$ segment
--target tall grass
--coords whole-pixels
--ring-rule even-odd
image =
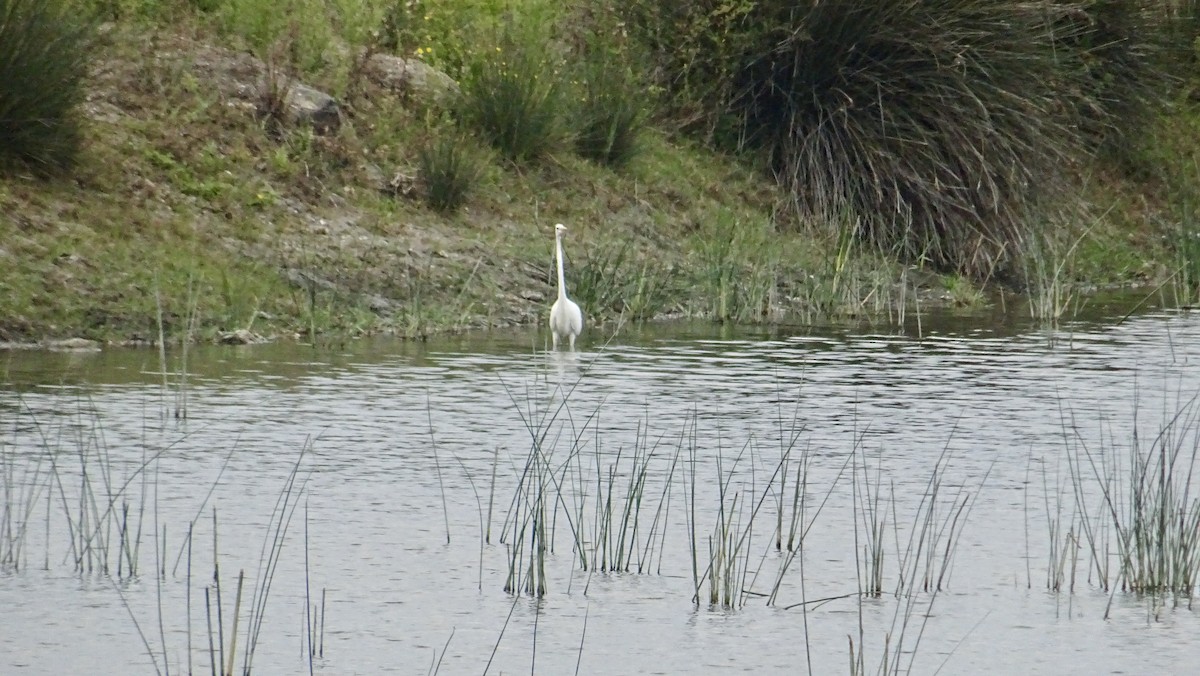
[[[1045,324],[1054,324],[1070,312],[1077,297],[1076,283],[1072,276],[1072,256],[1079,240],[1067,249],[1051,234],[1031,236],[1026,243],[1026,250],[1023,261],[1025,267],[1024,276],[1027,281],[1028,307],[1031,318]]]
[[[618,169],[627,166],[639,152],[639,136],[646,114],[645,88],[638,86],[632,64],[627,61],[631,55],[621,50],[600,46],[582,58],[582,64],[576,67],[576,78],[573,82],[578,97],[572,121],[575,150],[581,157]]]
[[[1119,590],[1147,596],[1154,605],[1166,600],[1175,605],[1190,605],[1200,580],[1200,503],[1193,484],[1200,455],[1200,394],[1180,398],[1173,409],[1164,409],[1162,419],[1148,439],[1143,435],[1136,402],[1131,435],[1124,442],[1103,434],[1098,445],[1088,443],[1072,412],[1063,411],[1065,451],[1073,510],[1068,517],[1069,530],[1063,534],[1062,486],[1057,481],[1053,491],[1056,497],[1053,510],[1047,497],[1050,545],[1046,583],[1050,589],[1074,591],[1079,556],[1087,556],[1088,580],[1103,590]]]
[[[594,319],[602,321],[611,318],[622,320],[637,320],[650,319],[669,310],[668,300],[672,292],[671,270],[663,270],[658,261],[642,259],[629,243],[616,248],[603,246],[584,248],[574,269],[572,294]]]
[[[443,134],[426,142],[418,152],[418,167],[426,203],[435,210],[441,212],[452,212],[462,206],[484,176],[486,158],[478,151],[478,147],[470,138]]]
[[[84,139],[79,108],[85,97],[84,85],[92,64],[93,44],[93,27],[72,3],[62,0],[0,0],[0,151],[0,169],[10,169],[18,163],[42,174],[68,169],[75,163]]]
[[[776,307],[777,257],[772,244],[773,223],[743,223],[726,210],[719,210],[705,219],[696,235],[699,254],[696,285],[702,292],[706,304],[705,313],[717,322],[759,323],[771,315]]]
[[[548,51],[544,43],[514,32],[504,36],[494,48],[494,52],[482,51],[467,65],[461,84],[462,92],[457,111],[462,120],[510,162],[523,163],[540,159],[563,145],[566,138],[561,114],[564,98],[561,61]]]
[[[885,3],[863,0],[816,3],[691,1],[645,2],[621,2],[632,32],[648,50],[672,120],[720,148],[747,154],[788,189],[801,223],[857,222],[855,236],[902,260],[932,266],[982,280],[1018,271],[1026,240],[1037,233],[1047,211],[1079,200],[1077,190],[1062,180],[1064,163],[1088,164],[1099,146],[1121,148],[1143,131],[1149,112],[1167,96],[1158,46],[1166,29],[1160,3],[973,0]]]

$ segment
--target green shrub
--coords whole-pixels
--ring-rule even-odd
[[[1174,46],[1178,24],[1157,0],[1093,0],[1064,15],[1057,29],[1063,36],[1064,63],[1073,64],[1077,70],[1071,79],[1081,90],[1073,99],[1079,106],[1080,125],[1089,146],[1107,158],[1130,169],[1135,157],[1134,151],[1154,114],[1162,108],[1172,88],[1172,72],[1180,62]],[[1062,5],[1076,4],[1057,0]]]
[[[579,88],[579,100],[575,107],[574,140],[576,152],[582,157],[616,168],[626,166],[638,151],[638,135],[643,125],[645,92],[636,86],[634,76],[627,63],[623,62],[620,53],[612,50],[602,50],[586,57],[575,82]]]
[[[82,141],[78,108],[84,97],[84,82],[90,66],[93,27],[63,0],[0,0],[0,165],[23,164],[43,174],[70,168],[76,160]]]
[[[1009,270],[1043,203],[1064,199],[1061,164],[1084,155],[1070,96],[1080,95],[1080,86],[1068,86],[1059,51],[1070,22],[1060,19],[1075,8],[1007,0],[928,0],[920,3],[859,0],[799,4],[785,0],[676,2],[637,8],[643,18],[665,23],[645,33],[678,116],[720,147],[740,151],[751,150],[791,193],[794,205],[804,219],[828,224],[849,218],[860,225],[857,235],[904,260],[923,262],[978,278]]]
[[[520,163],[539,159],[560,146],[565,138],[560,113],[563,103],[562,64],[533,40],[518,40],[509,36],[490,52],[486,50],[473,56],[463,75],[462,92],[458,109],[459,116],[508,160]]]
[[[463,136],[443,134],[427,142],[419,152],[419,164],[420,178],[426,202],[432,208],[441,212],[453,211],[465,203],[470,191],[477,185],[483,176],[485,159],[477,149],[477,141]]]
[[[1190,1],[1169,12],[1152,0],[925,0],[921,2],[879,2],[875,0],[799,3],[788,0],[618,0],[632,32],[653,56],[649,64],[677,126],[729,151],[746,152],[790,190],[800,222],[858,222],[857,236],[901,258],[980,278],[1015,272],[1032,224],[1048,222],[1047,209],[1069,210],[1080,198],[1062,168],[1085,166],[1097,150],[1125,155],[1168,89],[1160,56],[1165,37],[1180,42],[1192,14]]]

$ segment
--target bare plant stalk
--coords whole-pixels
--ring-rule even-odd
[[[437,474],[443,509],[444,523],[446,531],[446,542],[450,545],[450,531],[447,505],[444,485],[437,448],[436,438],[433,427],[431,403],[427,392],[427,415],[431,445]]]
[[[238,583],[235,598],[235,603],[233,619],[231,630],[230,644],[229,651],[226,657],[226,668],[225,672],[226,676],[233,676],[233,664],[236,653],[238,624],[244,579],[244,570],[239,570]]]
[[[208,647],[211,676],[217,676],[217,664],[218,662],[213,639],[212,614],[212,605],[210,601],[210,587],[206,586],[204,591],[207,629]]]

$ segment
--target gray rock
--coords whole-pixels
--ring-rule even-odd
[[[286,102],[289,115],[294,122],[311,125],[315,131],[321,134],[329,133],[337,130],[341,123],[341,110],[337,101],[330,95],[296,81],[292,81],[289,86]]]
[[[100,345],[95,341],[77,337],[64,339],[47,341],[44,346],[48,349],[56,351],[82,351],[93,352],[100,351]]]
[[[402,96],[410,97],[420,103],[443,105],[459,93],[460,89],[458,83],[445,73],[426,63],[417,59],[409,59],[387,54],[372,54],[365,63],[365,72],[374,82]]]
[[[216,90],[236,105],[261,109],[272,89],[286,88],[284,102],[288,119],[295,123],[311,124],[316,131],[323,134],[336,130],[341,124],[341,109],[339,103],[331,96],[283,74],[252,55],[209,45],[197,45],[188,57],[181,53],[174,58],[190,58],[190,67],[200,80],[213,83]]]
[[[217,337],[219,343],[229,345],[243,345],[263,343],[267,340],[260,335],[252,332],[246,329],[238,329],[238,330],[226,332],[220,332]]]

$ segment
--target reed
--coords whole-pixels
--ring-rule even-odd
[[[648,423],[639,421],[625,487],[622,495],[617,484],[618,476],[624,472],[618,471],[623,455],[619,449],[613,462],[603,471],[599,444],[595,454],[597,469],[597,492],[595,525],[594,531],[598,537],[593,547],[592,566],[594,570],[613,572],[629,572],[632,565],[640,572],[647,562],[645,556],[653,539],[653,530],[645,537],[639,530],[647,480],[658,443],[647,447]],[[668,473],[665,484],[669,486],[671,477]],[[659,501],[660,507],[665,498],[665,494]]]
[[[44,454],[35,454],[31,464],[27,455],[19,453],[17,448],[4,438],[0,438],[0,571],[16,572],[28,566],[28,553],[26,546],[37,504],[44,491],[48,503],[51,498]],[[47,513],[46,529],[49,530],[49,518]],[[19,415],[13,422],[14,426],[19,423]],[[49,566],[47,549],[45,567]]]
[[[551,464],[560,430],[553,425],[560,415],[569,416],[568,404],[569,390],[549,412],[540,412],[535,408],[522,413],[522,420],[530,437],[530,448],[520,472],[500,541],[508,546],[508,570],[504,590],[513,594],[524,593],[540,597],[546,593],[546,557],[553,549],[553,530],[549,523],[557,516],[559,504],[565,506],[561,479],[556,478],[556,470]],[[578,525],[569,509],[564,509],[580,566],[587,566],[586,551]],[[572,460],[578,457],[579,435],[574,435],[571,449],[561,467],[566,468]],[[516,399],[509,390],[510,398],[519,409]]]
[[[990,466],[974,485],[960,483],[957,489],[948,494],[944,488],[952,458],[949,439],[932,467],[909,525],[907,540],[902,549],[899,528],[894,526],[897,572],[893,594],[895,601],[891,625],[883,636],[876,671],[883,674],[913,673],[913,667],[928,622],[938,597],[949,585],[954,555],[978,493],[987,482],[991,472]],[[890,511],[893,524],[899,523],[895,492],[891,492],[887,505],[879,501],[881,482],[878,467],[875,481],[871,481],[862,461],[863,472],[857,474],[856,482],[862,482],[859,494],[855,499],[860,516],[856,521],[860,534],[855,543],[866,543],[860,564],[859,592],[854,595],[858,602],[859,623],[857,643],[854,636],[848,636],[850,673],[863,675],[868,669],[867,647],[869,642],[864,623],[864,603],[879,596],[875,591],[875,575],[882,584],[882,554],[878,552],[876,542],[882,539],[886,513]]]
[[[788,454],[783,455],[765,481],[763,491],[757,491],[758,479],[754,461],[757,441],[751,436],[743,443],[726,470],[721,436],[718,430],[715,443],[717,506],[713,525],[705,540],[708,556],[703,570],[699,565],[695,467],[699,445],[697,423],[693,419],[687,448],[689,471],[685,473],[685,512],[689,515],[688,524],[694,586],[693,603],[701,603],[703,584],[708,583],[708,601],[710,605],[727,609],[737,609],[744,605],[753,585],[750,575],[750,556],[753,545],[755,523],[772,493],[772,487],[786,467]],[[749,474],[734,483],[739,474],[738,465],[748,458]]]
[[[1193,493],[1193,482],[1200,449],[1200,393],[1181,398],[1174,411],[1167,411],[1148,442],[1141,435],[1136,404],[1131,436],[1123,448],[1117,447],[1111,439],[1102,440],[1100,448],[1094,450],[1084,441],[1081,429],[1072,421],[1066,424],[1071,443],[1071,474],[1083,539],[1087,545],[1102,583],[1106,585],[1109,545],[1103,525],[1111,529],[1117,564],[1116,586],[1125,591],[1170,599],[1173,604],[1190,606],[1200,575],[1200,502]],[[1102,508],[1093,516],[1087,502],[1089,494],[1089,485]]]
[[[264,624],[268,599],[282,555],[287,533],[309,477],[309,473],[301,474],[304,457],[312,448],[311,437],[301,448],[289,474],[282,487],[276,501],[262,547],[251,600],[251,606],[248,619],[246,649],[244,654],[242,672],[247,676],[252,672],[253,661]],[[233,665],[233,655],[229,659],[229,665]],[[241,585],[239,581],[239,599]]]
[[[885,554],[884,545],[887,523],[886,505],[881,505],[881,465],[876,466],[873,482],[865,455],[861,453],[861,442],[855,444],[852,466],[854,493],[853,497],[856,547],[861,553],[857,561],[859,574],[859,590],[861,594],[878,598],[883,594],[884,564]],[[889,504],[894,504],[894,487],[893,496]]]
[[[147,519],[146,504],[150,494],[149,474],[167,448],[152,450],[144,446],[141,462],[126,470],[125,478],[119,482],[114,476],[103,428],[93,405],[87,401],[79,401],[72,418],[60,419],[54,428],[48,428],[28,406],[21,403],[15,423],[32,431],[40,450],[31,454],[18,454],[0,442],[0,477],[4,480],[0,495],[0,566],[24,567],[26,555],[25,544],[37,502],[45,498],[45,568],[49,568],[52,522],[56,517],[65,520],[67,556],[76,572],[108,576],[114,568],[119,580],[137,575],[142,532]]]

